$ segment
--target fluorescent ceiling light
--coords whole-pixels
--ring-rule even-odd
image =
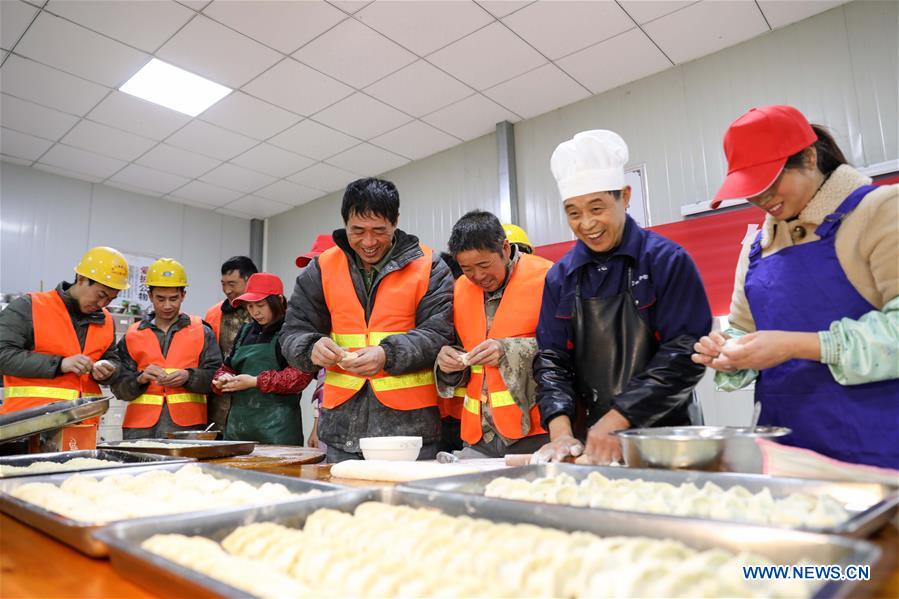
[[[231,89],[154,58],[120,87],[120,91],[163,106],[193,117],[198,115],[230,93]]]

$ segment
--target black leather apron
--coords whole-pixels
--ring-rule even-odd
[[[645,320],[639,315],[631,290],[631,267],[626,270],[625,291],[611,297],[581,298],[581,281],[585,268],[580,270],[576,287],[574,313],[572,318],[574,350],[575,388],[586,410],[583,424],[577,423],[574,430],[582,439],[584,432],[612,408],[612,398],[624,390],[632,376],[644,370],[657,349],[658,344]]]

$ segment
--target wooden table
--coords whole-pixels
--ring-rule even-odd
[[[0,515],[0,595],[3,599],[22,598],[133,598],[142,599],[154,596],[117,575],[107,560],[96,560],[86,557],[65,545],[5,515]],[[895,520],[870,539],[883,550],[883,557],[877,567],[872,570],[872,580],[857,587],[853,597],[869,598],[899,597],[899,531]],[[372,482],[330,478],[330,465],[322,464],[311,465],[293,464],[273,467],[303,478],[360,486],[381,486]]]

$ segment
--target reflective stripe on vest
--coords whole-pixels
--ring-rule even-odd
[[[65,302],[56,290],[30,294],[34,343],[34,352],[54,356],[69,356],[82,353],[97,362],[114,343],[115,337],[113,320],[107,311],[103,310],[104,320],[102,324],[89,324],[83,348],[79,340]],[[3,376],[5,401],[0,409],[0,413],[8,413],[63,400],[74,400],[80,397],[96,397],[101,395],[99,385],[89,374],[81,375],[67,373],[51,378]]]
[[[488,338],[497,339],[518,337],[535,338],[541,303],[533,300],[542,296],[545,276],[552,264],[544,259],[522,253],[513,271],[489,330],[484,304],[484,290],[464,276],[457,279],[454,288],[454,318],[457,333],[467,352]],[[461,434],[463,440],[472,445],[476,444],[482,437],[481,405],[486,381],[487,392],[484,401],[489,401],[491,418],[496,429],[503,437],[513,440],[546,432],[539,423],[539,411],[534,405],[529,411],[530,424],[527,430],[522,430],[524,420],[522,411],[503,379],[498,367],[475,364],[470,367],[471,375],[469,379],[462,417]]]
[[[365,310],[359,301],[351,278],[349,260],[346,253],[338,247],[331,248],[318,257],[324,295],[331,317],[332,329],[331,340],[349,351],[380,345],[381,341],[392,335],[403,334],[416,327],[415,317],[418,305],[426,293],[429,285],[432,261],[432,250],[421,245],[423,255],[398,270],[386,274],[378,283],[370,316],[366,323]],[[439,405],[432,369],[391,376],[383,370],[371,377],[361,377],[344,370],[337,365],[327,369],[322,404],[325,409],[331,409],[349,400],[369,381],[376,397],[385,406],[399,410],[419,409]]]
[[[204,326],[200,318],[190,315],[190,324],[174,332],[164,357],[156,334],[148,327],[140,328],[140,323],[133,323],[125,336],[125,345],[131,357],[137,365],[138,372],[144,370],[151,365],[161,366],[168,374],[178,369],[197,368],[204,346]],[[145,393],[128,403],[123,428],[150,428],[156,425],[162,412],[163,403],[167,404],[172,421],[179,426],[190,426],[207,423],[205,395],[191,392],[182,387],[166,388],[151,381]]]

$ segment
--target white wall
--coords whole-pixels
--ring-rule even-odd
[[[721,144],[723,133],[732,121],[752,106],[781,103],[797,105],[811,121],[829,126],[851,163],[862,166],[899,158],[899,131],[897,97],[897,40],[899,36],[899,16],[896,2],[855,1],[763,36],[515,125],[520,211],[524,226],[535,243],[544,244],[573,239],[563,217],[557,191],[548,164],[555,146],[582,130],[602,128],[618,131],[629,145],[631,165],[645,163],[652,225],[680,220],[680,206],[711,199],[727,171]]]
[[[74,267],[83,252],[92,246],[107,245],[125,252],[178,259],[186,268],[190,283],[184,306],[186,312],[203,315],[208,307],[223,298],[220,287],[220,265],[229,256],[249,253],[249,221],[205,210],[3,162],[0,169],[0,291],[11,293],[53,288],[60,280],[72,280]]]

